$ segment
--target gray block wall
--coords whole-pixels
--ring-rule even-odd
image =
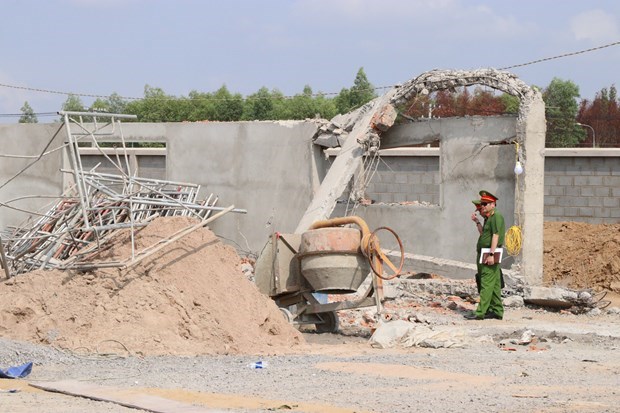
[[[130,149],[131,157],[141,176],[202,184],[205,192],[212,192],[220,196],[220,205],[232,204],[248,210],[248,215],[231,215],[213,223],[216,232],[247,249],[258,253],[270,231],[292,232],[328,167],[329,162],[311,140],[317,126],[311,122],[246,122],[240,123],[184,124],[127,124],[123,126],[126,141],[167,141],[166,149]],[[467,131],[467,125],[442,120],[443,133],[448,136],[441,148],[416,148],[383,155],[366,194],[377,203],[357,211],[373,229],[383,225],[390,226],[402,237],[407,252],[470,261],[476,236],[474,227],[467,227],[472,210],[470,202],[481,185],[501,197],[500,209],[511,224],[514,186],[511,180],[513,153],[508,145],[480,145],[480,125],[476,125],[477,137],[458,137]],[[620,149],[547,150],[545,174],[545,220],[576,220],[594,223],[620,223]],[[50,149],[61,147],[66,137],[62,132],[54,136],[60,124],[1,125],[0,130],[4,154],[23,155],[31,158],[5,158],[0,165],[0,179],[3,184],[21,170],[27,168],[19,177],[0,189],[0,203],[21,197],[20,202],[11,202],[11,206],[34,210],[48,203],[50,199],[22,198],[31,195],[60,195],[63,190],[63,176],[60,169],[69,167],[59,150],[28,166],[52,139]],[[0,215],[2,227],[19,224],[29,215],[3,206]],[[501,171],[492,168],[487,175],[480,175],[480,168],[468,154],[482,151],[493,165],[503,166]],[[92,167],[104,159],[91,148],[84,148],[93,158],[84,157],[85,166]],[[491,187],[499,175],[505,181],[501,186]],[[444,165],[440,163],[440,151],[445,151]]]
[[[383,156],[366,190],[366,198],[378,203],[404,203],[413,202],[440,205],[440,179],[439,160],[438,156]]]
[[[620,160],[616,157],[607,157],[599,156],[581,157],[551,156],[547,154],[545,162],[545,186],[544,215],[546,221],[578,221],[596,224],[620,222]]]

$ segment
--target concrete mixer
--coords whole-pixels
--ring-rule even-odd
[[[313,224],[308,231],[301,234],[286,234],[277,232],[272,235],[258,258],[255,269],[256,283],[260,291],[269,296],[274,300],[288,320],[295,325],[314,324],[317,332],[336,332],[339,327],[337,311],[348,309],[376,306],[378,315],[382,312],[383,292],[383,280],[392,279],[400,275],[404,261],[404,253],[401,240],[395,232],[387,227],[381,227],[371,232],[366,224],[361,218],[353,216],[320,221]],[[397,267],[386,257],[379,243],[379,233],[384,231],[394,237],[400,250],[400,262]],[[323,303],[317,299],[317,293],[337,295],[358,293],[350,300]],[[368,276],[373,277],[364,292],[358,291]]]

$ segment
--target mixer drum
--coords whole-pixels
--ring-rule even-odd
[[[356,292],[370,272],[370,267],[367,259],[362,255],[360,247],[361,231],[355,228],[327,227],[307,231],[302,234],[299,255],[301,266],[301,273],[310,285],[314,291],[333,294],[346,294]]]

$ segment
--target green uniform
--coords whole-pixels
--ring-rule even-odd
[[[478,264],[481,284],[480,295],[480,301],[475,313],[478,318],[483,318],[488,312],[492,312],[498,316],[503,317],[504,310],[501,298],[501,271],[500,264],[497,263],[493,265]],[[490,248],[494,233],[498,235],[498,248],[502,246],[504,242],[505,224],[503,216],[495,209],[493,215],[487,218],[477,244],[477,262],[479,262],[481,252],[481,248]]]

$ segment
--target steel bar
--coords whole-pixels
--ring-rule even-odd
[[[5,273],[7,279],[11,278],[11,274],[10,274],[8,262],[6,257],[1,237],[0,239],[0,257],[1,263]]]

